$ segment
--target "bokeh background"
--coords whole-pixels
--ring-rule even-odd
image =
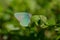
[[[0,40],[60,40],[60,0],[0,0]],[[38,15],[37,16],[33,17],[32,18],[33,21],[31,23],[28,27],[23,27],[19,24],[18,20],[14,17],[14,14],[17,12],[26,12],[30,13],[34,16],[34,15]],[[39,16],[39,15],[43,15],[43,18],[42,16],[40,21],[38,16]],[[42,21],[43,19],[43,23]],[[36,21],[37,20],[39,21]],[[17,29],[14,29],[15,28]]]

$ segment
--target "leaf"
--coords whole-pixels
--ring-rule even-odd
[[[39,15],[33,15],[32,17],[32,21],[37,22],[39,19],[40,21],[40,19]]]
[[[43,23],[48,24],[47,22],[47,18],[45,16],[41,15],[40,14],[40,19]]]
[[[32,16],[33,17],[31,18],[33,23],[34,21],[37,26],[38,24],[38,22],[40,19],[39,15],[36,15]]]
[[[19,30],[20,28],[19,27],[15,27],[14,24],[6,23],[4,24],[6,29],[7,29],[8,32],[15,30]]]

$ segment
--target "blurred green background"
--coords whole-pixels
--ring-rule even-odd
[[[60,0],[0,0],[0,40],[60,40]],[[14,16],[14,14],[17,12],[27,12],[32,14],[33,16],[32,15],[32,20],[31,24],[27,27],[21,27],[21,26],[18,21]],[[41,17],[41,20],[39,20],[39,15],[43,15]],[[17,29],[14,29],[15,28]]]

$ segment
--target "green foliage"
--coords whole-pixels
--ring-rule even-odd
[[[3,0],[5,1],[1,0],[0,1],[0,36],[1,36],[0,40],[3,40],[1,39],[6,40],[60,40],[60,0]],[[14,16],[14,14],[17,12],[24,12],[31,13],[32,14],[31,21],[31,22],[28,27],[23,27],[20,25],[20,21],[19,23],[18,21]]]

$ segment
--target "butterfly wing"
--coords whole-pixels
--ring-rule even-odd
[[[29,22],[30,24],[30,19],[28,15],[24,15],[23,21],[22,19],[20,22],[20,24],[26,26],[28,26]]]
[[[28,25],[30,22],[31,14],[25,13],[16,13],[15,16],[20,23],[20,25],[24,26],[28,26]]]

